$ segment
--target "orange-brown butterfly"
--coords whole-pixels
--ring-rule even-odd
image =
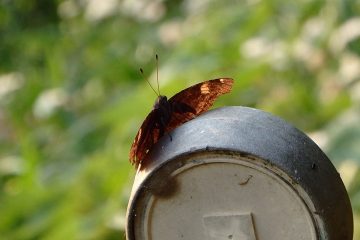
[[[159,93],[154,105],[153,109],[148,115],[142,124],[137,134],[131,147],[129,157],[132,164],[137,168],[142,162],[147,154],[155,143],[165,134],[182,124],[194,118],[209,109],[220,95],[231,92],[233,79],[229,78],[220,78],[218,79],[210,80],[199,83],[183,90],[169,99]],[[156,54],[156,59],[158,62],[158,57]]]

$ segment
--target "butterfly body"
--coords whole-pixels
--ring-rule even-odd
[[[218,96],[230,92],[233,84],[233,79],[229,78],[222,78],[220,79],[208,80],[185,89],[175,95],[169,99],[165,96],[160,95],[156,100],[153,109],[146,118],[140,128],[130,149],[130,162],[137,167],[141,164],[145,157],[152,147],[164,134],[169,132],[178,126],[194,118],[207,110],[211,107]]]
[[[169,122],[170,122],[173,109],[172,108],[171,104],[168,100],[166,96],[164,96],[160,95],[156,100],[153,108],[154,116],[154,128],[158,129],[159,133],[159,137],[161,137],[164,135],[165,129]]]

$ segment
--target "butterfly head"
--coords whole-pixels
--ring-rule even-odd
[[[154,104],[154,107],[153,108],[155,109],[160,107],[161,106],[167,105],[168,101],[167,97],[162,95],[159,95]]]

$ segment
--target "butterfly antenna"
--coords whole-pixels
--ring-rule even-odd
[[[149,85],[156,95],[159,96],[159,95],[155,90],[150,83],[146,77],[145,79],[144,73],[142,68],[140,68],[141,75],[142,75],[145,80]]]
[[[157,80],[158,94],[161,95],[160,93],[159,86],[158,73],[159,65],[158,54],[156,54],[156,64],[157,76]]]

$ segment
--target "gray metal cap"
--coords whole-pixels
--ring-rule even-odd
[[[243,107],[225,107],[210,111],[182,125],[170,133],[171,137],[165,135],[154,147],[145,160],[146,165],[136,175],[128,208],[126,234],[128,240],[163,239],[234,239],[245,239],[249,240],[262,239],[272,240],[287,239],[307,239],[353,240],[353,220],[350,202],[345,188],[338,173],[328,158],[314,142],[303,133],[279,118],[260,110]]]

